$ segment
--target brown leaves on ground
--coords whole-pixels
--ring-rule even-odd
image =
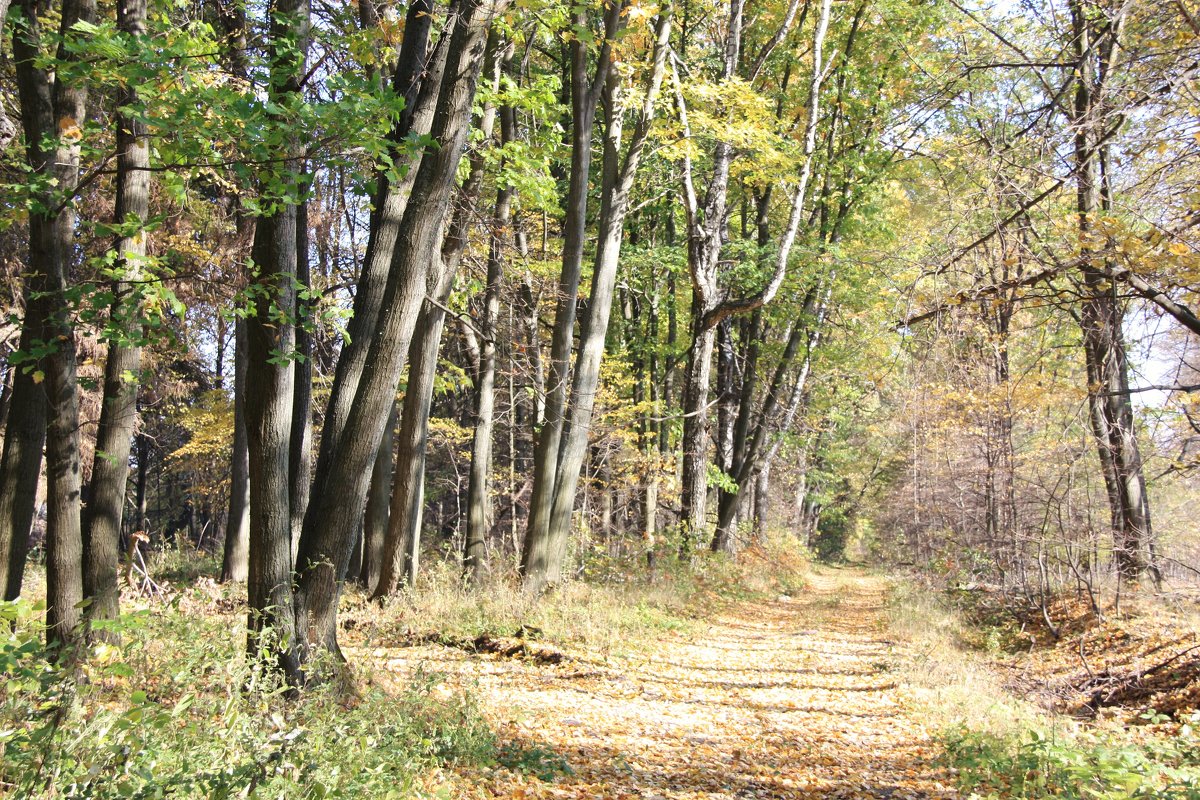
[[[549,753],[564,760],[570,771],[551,777],[517,764],[482,774],[460,774],[454,789],[458,796],[521,798],[821,798],[953,798],[948,777],[931,764],[938,751],[909,692],[895,681],[889,666],[902,656],[901,646],[884,638],[881,616],[886,586],[882,580],[853,571],[815,575],[801,597],[737,605],[697,632],[665,638],[655,652],[597,662],[580,657],[553,664],[428,644],[412,647],[375,648],[355,655],[373,662],[375,680],[402,682],[418,670],[443,673],[449,685],[469,690],[504,737],[529,753]]]
[[[1099,713],[1137,722],[1149,710],[1181,720],[1200,707],[1200,626],[1196,617],[1168,604],[1167,600],[1147,594],[1125,599],[1120,610],[1105,607],[1103,619],[1098,618],[1092,605],[1083,596],[1063,595],[1047,605],[1046,613],[1058,634],[1057,640],[1049,633],[1040,608],[1020,612],[1000,611],[1001,599],[992,597],[992,622],[1014,629],[1010,643],[1015,654],[1000,661],[1013,672],[1012,684],[1023,694],[1041,694],[1052,709],[1085,717]]]

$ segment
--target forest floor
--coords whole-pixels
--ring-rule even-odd
[[[909,656],[904,643],[889,639],[886,625],[887,579],[863,570],[820,568],[807,576],[805,590],[769,601],[741,601],[725,606],[706,623],[666,634],[650,647],[606,655],[523,647],[523,657],[468,652],[470,648],[432,644],[364,649],[351,657],[371,664],[372,682],[404,684],[416,674],[435,675],[447,691],[467,691],[504,739],[519,747],[520,759],[484,773],[446,774],[443,790],[456,796],[602,798],[953,798],[952,778],[932,762],[939,752],[934,721],[923,715],[918,693],[905,684],[898,665]]]

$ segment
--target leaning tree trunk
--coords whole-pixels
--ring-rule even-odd
[[[430,265],[438,258],[442,232],[470,122],[470,113],[482,65],[486,35],[493,15],[506,0],[461,0],[456,5],[430,136],[439,143],[422,156],[396,239],[393,261],[382,296],[377,324],[367,342],[363,370],[354,391],[352,407],[336,440],[328,441],[323,434],[312,495],[297,560],[296,632],[306,656],[319,648],[340,659],[336,623],[339,575],[344,575],[354,541],[354,525],[363,512],[371,464],[377,452],[426,289]]]
[[[387,535],[385,539],[379,580],[371,596],[380,600],[396,591],[402,583],[414,586],[420,566],[421,528],[423,519],[425,472],[430,411],[446,311],[445,306],[453,286],[459,263],[465,251],[477,197],[483,182],[485,163],[481,150],[476,150],[466,182],[458,194],[458,203],[442,244],[441,254],[428,276],[430,300],[423,303],[408,357],[409,375],[401,418]],[[494,91],[499,90],[500,62],[496,59],[500,33],[493,27],[485,48],[486,69]],[[495,119],[494,105],[484,108],[479,127],[484,142],[490,139]]]
[[[123,278],[117,283],[110,317],[103,397],[83,531],[85,556],[84,595],[92,600],[86,611],[90,621],[115,619],[119,612],[119,549],[132,438],[137,416],[136,401],[141,368],[141,304],[138,284],[146,252],[147,234],[142,228],[149,216],[149,141],[145,123],[124,110],[138,103],[134,86],[122,90],[116,121],[117,165],[115,223],[124,229],[114,248]],[[134,38],[146,36],[147,0],[122,0],[117,7],[117,29]]]

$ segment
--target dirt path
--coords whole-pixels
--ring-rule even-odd
[[[549,783],[503,770],[482,791],[482,796],[606,798],[951,798],[947,777],[929,763],[936,751],[912,697],[890,669],[903,654],[899,645],[887,640],[881,617],[886,587],[882,579],[852,570],[827,570],[814,575],[802,596],[737,606],[704,628],[664,640],[658,652],[640,657],[613,659],[602,665],[575,662],[551,666],[487,656],[472,656],[442,647],[407,648],[388,652],[388,671],[422,668],[447,673],[450,680],[467,686],[508,738],[561,755],[572,770]]]

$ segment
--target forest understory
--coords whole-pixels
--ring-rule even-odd
[[[1099,621],[1081,596],[1066,593],[1048,605],[1053,634],[1039,608],[915,574],[813,562],[791,541],[746,550],[737,564],[722,558],[567,583],[536,605],[493,586],[471,591],[439,564],[420,585],[382,608],[357,591],[342,600],[343,646],[352,666],[296,704],[259,654],[244,652],[244,603],[226,586],[193,577],[212,565],[195,553],[167,554],[152,562],[158,592],[125,591],[120,644],[101,646],[74,671],[66,671],[41,649],[36,611],[24,605],[0,654],[9,681],[0,696],[1,783],[13,797],[111,797],[718,798],[1193,798],[1200,778],[1196,667],[1200,620],[1188,605],[1146,592],[1133,594]]]

